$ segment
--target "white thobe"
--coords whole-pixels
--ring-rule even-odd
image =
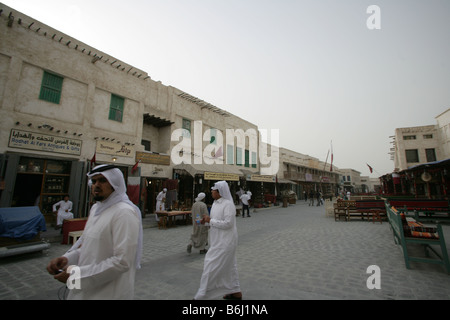
[[[161,191],[158,195],[156,199],[157,203],[156,204],[156,211],[164,211],[165,209],[165,201],[162,201],[165,199],[166,195],[167,194],[163,192],[165,191]],[[157,214],[155,214],[156,221],[159,221]]]
[[[139,219],[132,207],[128,203],[118,202],[100,214],[90,216],[83,233],[83,243],[81,247],[65,254],[69,261],[69,265],[77,265],[80,269],[80,289],[72,289],[69,294],[68,299],[80,300],[121,299],[132,299],[134,295],[134,287],[136,268],[136,254],[138,243],[137,235],[139,231]]]
[[[72,219],[73,219],[73,213],[71,212],[73,204],[70,200],[68,201],[61,200],[53,205],[53,211],[57,211],[57,224],[58,226],[63,224],[63,220]],[[58,212],[56,209],[59,206]]]
[[[205,258],[204,267],[199,289],[195,297],[195,300],[217,298],[219,295],[240,292],[240,286],[237,268],[236,254],[236,250],[238,242],[238,235],[236,225],[236,210],[234,204],[230,201],[223,198],[220,198],[213,203],[211,210],[210,231],[209,230],[210,239],[210,246]]]

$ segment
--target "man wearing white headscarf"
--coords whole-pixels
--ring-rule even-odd
[[[71,271],[76,266],[79,270],[79,286],[70,290],[68,299],[80,300],[101,299],[132,299],[134,295],[134,285],[136,269],[140,268],[140,261],[142,249],[142,224],[140,210],[128,198],[126,194],[126,186],[122,172],[117,167],[110,165],[102,165],[94,168],[88,175],[95,203],[90,210],[90,215],[81,238],[70,250],[61,257],[53,259],[46,268],[56,279],[65,283],[69,278]]]
[[[198,194],[197,198],[196,198],[191,210],[193,227],[193,232],[191,235],[190,242],[187,247],[187,252],[191,254],[192,247],[200,250],[200,254],[204,254],[208,251],[205,248],[208,241],[208,232],[209,226],[204,226],[206,225],[200,223],[203,216],[208,215],[208,210],[206,205],[204,201],[203,201],[206,196],[204,192]]]
[[[156,199],[156,212],[165,210],[165,202],[166,198],[167,188],[163,188],[163,189],[158,195]],[[159,221],[158,215],[156,213],[155,215],[156,221]]]
[[[236,225],[236,211],[227,181],[218,181],[212,188],[212,196],[215,200],[211,209],[211,213],[210,217],[206,215],[201,222],[210,224],[210,236],[209,249],[205,257],[204,266],[199,289],[195,297],[196,300],[214,298],[220,295],[224,294],[223,299],[242,299],[242,295],[238,276],[236,256],[236,250],[238,242],[238,237]]]

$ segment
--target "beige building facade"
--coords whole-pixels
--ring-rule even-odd
[[[299,194],[309,188],[322,188],[323,192],[332,192],[338,181],[338,174],[318,159],[279,147],[279,141],[265,142],[262,137],[273,134],[250,122],[172,86],[168,86],[154,80],[145,72],[7,6],[0,3],[0,207],[38,205],[48,221],[52,219],[52,204],[69,195],[74,204],[74,216],[85,216],[89,210],[90,196],[87,187],[86,174],[94,164],[116,164],[123,172],[127,182],[130,199],[140,205],[144,212],[155,212],[155,196],[166,186],[170,192],[170,206],[176,203],[189,206],[198,192],[208,191],[216,180],[228,180],[234,193],[252,189],[257,201],[264,201],[266,195],[276,193],[276,180]],[[275,141],[280,136],[274,132]]]
[[[93,164],[113,163],[122,168],[129,186],[139,186],[139,190],[148,188],[149,194],[132,195],[138,200],[144,198],[153,199],[168,180],[181,180],[182,176],[190,176],[194,187],[186,187],[182,194],[191,200],[196,191],[207,187],[205,181],[230,179],[239,183],[245,173],[259,173],[259,156],[258,152],[259,134],[257,126],[178,89],[152,80],[147,73],[77,40],[13,9],[0,4],[0,102],[0,151],[2,162],[1,206],[39,205],[44,213],[51,213],[51,204],[58,201],[65,195],[70,195],[78,212],[86,212],[87,194],[85,188],[85,174]],[[188,146],[179,141],[191,141]],[[184,129],[180,136],[175,134]],[[27,191],[20,188],[27,185]]]
[[[394,163],[395,171],[402,171],[416,165],[443,160],[450,158],[450,109],[448,109],[436,117],[436,125],[431,125],[402,128],[397,128],[393,137],[393,146],[392,151]]]

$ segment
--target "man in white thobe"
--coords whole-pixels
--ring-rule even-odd
[[[190,239],[190,241],[187,247],[187,252],[191,254],[192,247],[199,250],[201,255],[207,253],[206,247],[208,240],[208,234],[209,226],[202,225],[200,222],[204,215],[208,215],[208,211],[207,206],[204,201],[206,196],[204,192],[199,193],[191,210],[193,229]]]
[[[126,186],[122,172],[117,167],[110,165],[103,165],[94,168],[88,175],[92,184],[92,193],[96,202],[91,209],[89,218],[81,238],[70,250],[61,257],[53,259],[46,268],[57,280],[66,283],[74,267],[79,269],[79,288],[74,288],[69,291],[68,299],[132,299],[134,295],[134,285],[136,269],[140,267],[140,261],[142,246],[142,226],[140,210],[129,200],[126,194]]]
[[[242,299],[237,267],[236,254],[236,250],[238,242],[238,237],[236,225],[236,211],[227,182],[225,181],[218,181],[212,188],[212,196],[215,200],[211,209],[211,216],[204,215],[202,223],[209,223],[210,227],[210,234],[209,249],[205,257],[204,266],[199,289],[195,297],[196,300],[214,298],[220,295],[224,294],[223,299]]]
[[[158,195],[156,199],[156,212],[165,210],[165,202],[166,198],[167,188],[164,188]],[[155,215],[156,221],[159,221],[158,215],[156,213]]]
[[[62,227],[63,222],[64,220],[73,219],[73,215],[72,211],[73,203],[69,200],[69,196],[65,195],[64,200],[62,200],[58,202],[53,205],[53,212],[58,214],[57,215],[57,220],[56,227],[58,228]]]

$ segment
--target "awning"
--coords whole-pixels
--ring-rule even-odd
[[[187,164],[184,163],[174,166],[174,169],[187,171],[193,177],[198,174],[207,175],[210,180],[221,180],[238,181],[240,176],[243,176],[243,173],[237,168],[233,166],[229,165],[211,164],[212,165],[204,164]]]
[[[147,113],[145,115],[144,113],[143,119],[145,124],[152,125],[158,128],[159,128],[172,125],[174,122],[169,121],[171,120],[161,118],[154,115],[149,115],[151,114]]]
[[[278,183],[290,184],[297,185],[297,182],[291,181],[292,180],[282,179],[278,179]]]

